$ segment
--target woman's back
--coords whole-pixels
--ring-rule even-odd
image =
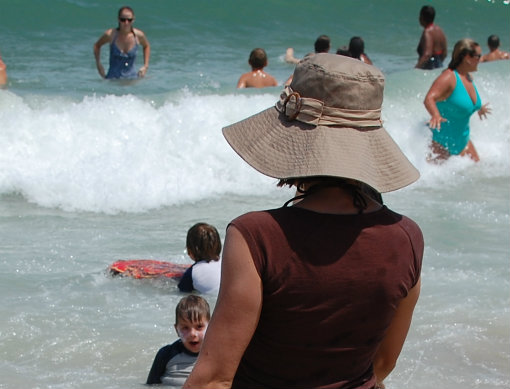
[[[294,207],[288,207],[265,212],[254,212],[242,216],[232,222],[248,243],[255,265],[264,286],[264,295],[259,324],[241,362],[232,387],[319,387],[328,385],[352,387],[373,387],[375,383],[371,363],[383,335],[391,321],[398,303],[416,283],[419,278],[423,245],[421,231],[414,222],[383,207],[379,211],[358,215],[335,215],[318,213]]]

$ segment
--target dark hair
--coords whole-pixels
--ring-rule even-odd
[[[196,261],[203,260],[210,262],[211,260],[218,261],[222,246],[219,234],[215,227],[206,223],[197,223],[188,230],[186,241],[186,247]]]
[[[458,41],[455,45],[453,51],[451,60],[448,66],[448,68],[452,70],[456,69],[467,55],[471,55],[472,56],[476,54],[476,48],[480,45],[471,39],[466,38]]]
[[[364,42],[362,38],[360,37],[352,37],[349,44],[349,49],[348,49],[350,53],[352,58],[360,59],[362,53],[363,55],[364,51]]]
[[[175,311],[175,324],[178,324],[179,319],[183,319],[193,323],[199,322],[205,319],[208,321],[210,320],[210,308],[208,302],[203,298],[199,296],[195,295],[189,295],[182,298],[177,305]]]
[[[420,13],[420,17],[424,22],[428,24],[433,23],[433,22],[435,18],[435,9],[431,6],[423,6],[421,9]]]
[[[256,48],[251,51],[249,59],[249,64],[255,69],[261,69],[267,65],[267,55],[264,49],[260,48]]]
[[[314,44],[314,48],[316,53],[319,53],[328,52],[330,48],[330,38],[326,35],[320,35],[316,40]]]
[[[118,12],[118,18],[120,18],[123,11],[126,10],[130,11],[134,16],[134,12],[132,8],[128,6],[124,6],[120,8]]]
[[[500,43],[499,37],[496,35],[490,35],[487,42],[490,49],[496,49],[499,47]]]
[[[337,49],[336,54],[346,56],[351,57],[351,54],[346,46],[344,46],[342,47]]]

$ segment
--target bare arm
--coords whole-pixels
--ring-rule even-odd
[[[452,71],[446,69],[433,83],[425,97],[424,104],[431,117],[429,121],[429,128],[440,130],[441,123],[447,120],[441,116],[436,104],[438,101],[442,101],[448,98],[454,90],[456,82],[456,78]]]
[[[144,64],[141,68],[140,68],[138,73],[139,77],[144,77],[147,71],[149,66],[150,56],[151,51],[150,44],[144,33],[140,30],[136,30],[138,39],[143,48]]]
[[[106,74],[104,68],[101,63],[100,58],[101,47],[105,44],[110,42],[111,40],[112,29],[110,29],[105,32],[96,42],[93,47],[94,56],[95,56],[96,65],[98,72],[102,78],[105,78]]]
[[[253,262],[251,254],[246,242],[239,231],[232,226],[227,229],[222,265],[221,283],[218,300],[204,340],[196,365],[182,388],[230,388],[239,363],[244,352],[250,341],[257,326],[262,305],[262,284]]]
[[[423,33],[423,49],[422,54],[418,60],[417,64],[416,64],[415,68],[421,68],[429,59],[433,54],[433,38],[432,33],[431,31],[426,29]]]
[[[419,279],[415,286],[410,290],[408,294],[400,303],[393,319],[377,352],[374,361],[374,370],[379,387],[385,387],[382,383],[385,378],[389,375],[394,368],[403,346],[405,340],[409,330],[413,313],[416,304],[420,293],[421,279]]]

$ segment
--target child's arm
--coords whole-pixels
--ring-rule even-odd
[[[169,360],[176,355],[176,349],[174,346],[175,342],[174,344],[165,346],[158,351],[154,360],[150,371],[147,380],[146,384],[150,385],[155,384],[162,384],[161,377],[165,374],[166,366]]]
[[[186,270],[181,279],[179,282],[178,287],[181,292],[185,292],[189,293],[193,291],[194,289],[193,285],[192,272],[193,266],[192,266]]]

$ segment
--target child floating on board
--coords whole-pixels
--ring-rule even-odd
[[[176,307],[175,318],[175,328],[178,335],[179,339],[173,343],[163,347],[159,350],[155,358],[146,383],[150,385],[155,384],[161,384],[172,387],[181,388],[193,368],[199,353],[210,318],[210,309],[209,305],[205,299],[196,295],[190,295],[181,299]]]
[[[195,263],[189,268],[185,272],[178,285],[180,291],[185,292],[191,292],[195,290],[204,294],[214,294],[218,292],[220,283],[221,267],[220,255],[222,247],[221,240],[218,232],[214,226],[204,223],[197,223],[188,230],[186,242],[187,252],[189,256]]]

